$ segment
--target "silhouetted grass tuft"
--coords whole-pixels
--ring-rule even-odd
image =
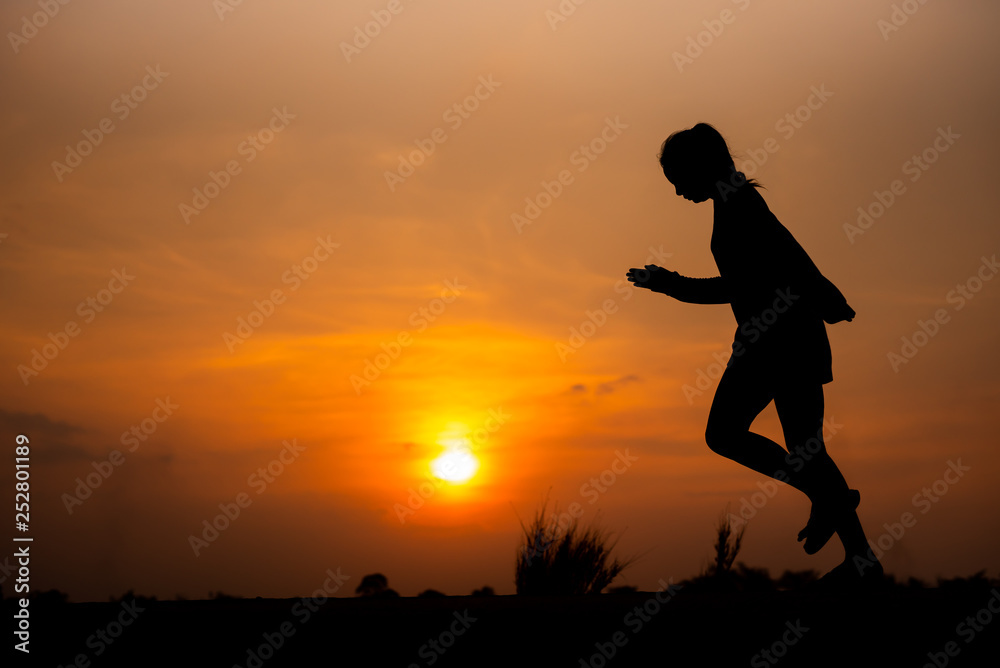
[[[576,519],[559,524],[555,511],[550,519],[547,500],[537,512],[531,524],[527,528],[522,521],[523,538],[516,557],[515,582],[517,594],[526,595],[576,595],[601,593],[635,558],[620,560],[610,556],[618,540],[610,541],[610,535],[593,525],[582,529]]]
[[[716,577],[725,577],[730,571],[741,548],[744,534],[748,525],[744,523],[739,530],[734,530],[731,521],[732,515],[729,511],[729,506],[727,506],[726,512],[721,515],[716,531],[717,535],[715,546],[715,561],[710,567],[707,574]]]

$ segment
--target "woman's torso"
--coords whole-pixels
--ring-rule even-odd
[[[806,283],[800,270],[803,257],[811,266],[811,261],[791,234],[776,218],[753,186],[745,185],[724,199],[716,201],[711,249],[721,275],[729,284],[732,295],[731,305],[737,324],[731,363],[741,360],[784,378],[792,377],[826,383],[832,380],[831,352],[824,322],[806,306],[802,298]]]

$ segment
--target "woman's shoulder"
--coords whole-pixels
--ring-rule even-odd
[[[735,187],[720,188],[719,197],[715,200],[716,212],[726,218],[737,218],[769,216],[771,212],[766,202],[755,186],[748,182],[744,182],[741,186]]]

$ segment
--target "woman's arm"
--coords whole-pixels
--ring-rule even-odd
[[[764,293],[789,285],[792,292],[803,297],[802,305],[829,324],[853,319],[855,314],[840,291],[819,270],[813,261],[787,228],[779,222],[756,190],[747,187],[739,196],[733,196],[720,212],[717,208],[717,226],[722,228],[720,244],[728,270],[726,276],[732,278],[741,293],[751,294]]]
[[[731,303],[732,297],[727,281],[721,276],[709,278],[694,278],[677,275],[675,282],[668,295],[682,302],[697,304],[718,304]]]
[[[814,308],[818,315],[828,324],[835,324],[844,320],[851,322],[856,315],[855,311],[848,305],[846,299],[837,287],[824,276],[821,275],[815,285],[815,295]]]
[[[787,271],[791,279],[805,298],[805,302],[814,313],[830,325],[844,320],[851,321],[856,315],[839,289],[823,275],[806,252],[787,230],[782,226],[785,247],[788,249],[785,256]]]
[[[714,304],[731,303],[732,297],[728,282],[721,276],[709,278],[694,278],[682,276],[675,272],[653,265],[647,265],[643,270],[631,268],[626,276],[634,285],[670,296],[682,302],[700,304]]]

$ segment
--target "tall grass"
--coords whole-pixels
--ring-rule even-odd
[[[517,594],[526,595],[566,595],[599,594],[636,558],[621,560],[610,555],[618,540],[611,541],[610,535],[593,524],[586,528],[580,528],[577,518],[560,525],[555,508],[549,516],[547,500],[536,513],[529,527],[520,522],[523,534],[516,557],[515,580]]]
[[[715,560],[708,570],[708,575],[721,578],[730,573],[736,558],[741,548],[744,534],[748,525],[747,523],[743,523],[739,530],[734,530],[731,520],[733,516],[729,511],[728,504],[726,512],[721,515],[716,529]]]

